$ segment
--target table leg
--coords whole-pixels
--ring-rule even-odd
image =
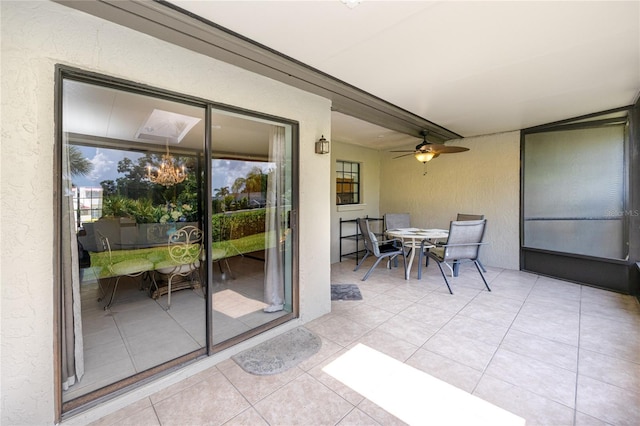
[[[408,280],[410,279],[410,273],[414,259],[415,255],[415,240],[411,238],[411,245],[412,245],[408,263],[406,272],[405,273],[405,279]],[[403,241],[403,246],[404,244],[404,239]]]

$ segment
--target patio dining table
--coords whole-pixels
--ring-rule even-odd
[[[419,250],[423,240],[428,240],[428,243],[425,244],[425,248],[431,248],[435,247],[434,243],[441,239],[448,239],[448,230],[440,229],[403,228],[399,228],[397,229],[390,229],[386,231],[386,235],[393,238],[397,238],[401,239],[404,245],[411,248],[408,265],[405,274],[405,279],[409,280],[411,269],[415,255],[416,250]]]

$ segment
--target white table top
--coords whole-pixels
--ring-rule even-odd
[[[425,239],[442,239],[448,237],[448,230],[440,229],[433,229],[411,228],[400,228],[396,229],[391,229],[386,231],[387,235],[398,238]]]

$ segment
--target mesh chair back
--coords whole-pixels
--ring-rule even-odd
[[[451,221],[449,234],[444,253],[444,261],[453,260],[476,260],[478,256],[479,250],[485,231],[486,219],[481,220],[469,221]]]
[[[357,218],[357,222],[364,241],[365,249],[376,256],[380,255],[376,237],[374,233],[371,232],[368,220],[365,218]]]
[[[411,227],[410,222],[410,213],[388,213],[384,215],[385,225],[385,229],[389,230],[392,229],[407,228]]]
[[[457,216],[456,220],[459,221],[466,221],[481,220],[485,218],[484,215],[458,213]]]

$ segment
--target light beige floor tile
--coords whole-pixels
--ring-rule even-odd
[[[92,426],[104,426],[121,424],[128,419],[136,416],[140,413],[144,412],[143,417],[147,417],[147,410],[151,409],[153,411],[151,402],[149,398],[144,398],[127,406],[113,413],[103,417],[89,424]],[[154,412],[153,416],[157,422],[148,424],[159,424]]]
[[[405,362],[409,365],[419,369],[429,374],[458,388],[471,393],[480,379],[482,372],[440,355],[424,349],[420,349]]]
[[[255,375],[248,373],[236,364],[221,371],[231,383],[252,405],[263,399],[304,373],[302,369],[295,367],[287,370],[279,374],[271,375]]]
[[[473,301],[465,307],[458,314],[504,327],[509,327],[515,319],[517,312],[507,310],[494,306],[488,306],[481,303],[474,303]]]
[[[392,313],[397,313],[405,309],[413,303],[412,301],[405,299],[386,294],[382,294],[368,299],[364,302],[368,305],[372,306],[388,311]]]
[[[360,304],[354,306],[343,314],[344,316],[353,321],[366,326],[373,329],[395,315],[388,311],[365,304]]]
[[[407,424],[389,413],[369,400],[365,399],[359,404],[357,408],[365,414],[373,419],[378,423],[382,425],[389,426],[404,426]]]
[[[219,373],[218,368],[214,366],[178,382],[152,394],[150,399],[153,404],[156,404],[174,395],[183,391],[197,383],[206,380]]]
[[[435,307],[427,306],[416,302],[399,313],[400,316],[406,317],[424,324],[425,325],[438,329],[445,325],[456,313]]]
[[[540,305],[544,305],[550,307],[554,307],[575,313],[579,313],[580,309],[580,299],[560,298],[548,293],[539,291],[535,293],[532,291],[527,297],[525,303],[536,303]]]
[[[338,426],[377,426],[381,424],[365,413],[357,408],[355,408],[345,416],[338,424]]]
[[[580,347],[585,349],[634,362],[638,362],[638,348],[640,348],[640,334],[637,327],[626,323],[594,316],[586,315],[582,315],[580,326]]]
[[[165,399],[154,405],[162,426],[181,425],[222,424],[231,419],[249,407],[249,403],[231,384],[221,373],[217,372],[205,379]]]
[[[299,425],[335,425],[349,412],[353,409],[353,405],[348,402],[307,374],[303,374],[280,389],[258,403],[254,407],[263,418],[271,425],[284,425],[288,426]]]
[[[457,335],[479,340],[491,345],[498,345],[502,340],[508,329],[507,327],[478,320],[459,314],[446,324],[441,330],[452,335]]]
[[[640,410],[638,410],[638,401],[640,401],[640,392],[624,389],[580,375],[578,376],[577,398],[577,410],[592,417],[599,419],[611,424],[618,425],[636,425],[640,424]]]
[[[239,414],[228,422],[224,423],[225,426],[268,426],[268,424],[253,407],[252,407]]]
[[[640,354],[637,359],[638,363],[631,362],[583,349],[581,349],[579,355],[579,371],[581,375],[634,392],[640,390]]]
[[[547,363],[500,348],[496,353],[486,370],[485,374],[514,385],[572,408],[575,406],[576,373],[571,371],[560,368]]]
[[[509,312],[518,313],[521,309],[524,302],[523,300],[519,300],[505,296],[496,291],[490,292],[483,292],[477,295],[470,303],[474,305],[481,305],[490,308],[497,308]]]
[[[307,359],[301,362],[297,367],[304,371],[307,371],[319,364],[324,364],[328,358],[337,353],[343,349],[343,347],[321,336],[318,337],[321,339],[321,345],[320,350],[313,355]]]
[[[611,426],[611,424],[583,413],[576,411],[575,416],[575,421],[574,426]]]
[[[355,406],[363,400],[363,396],[332,376],[324,372],[323,368],[344,354],[347,350],[342,350],[315,367],[309,370],[308,374],[326,386],[345,400]]]
[[[523,355],[572,371],[577,371],[578,363],[578,347],[569,345],[534,335],[511,329],[505,337],[501,345],[502,348],[518,354]]]
[[[433,290],[426,287],[421,287],[411,286],[404,284],[406,285],[400,285],[393,289],[384,293],[386,295],[393,297],[410,301],[415,302],[423,298]]]
[[[571,426],[573,422],[574,410],[562,404],[526,390],[522,388],[490,376],[484,375],[480,381],[473,394],[482,399],[525,419],[527,426],[543,425],[556,426]]]
[[[549,295],[558,298],[576,300],[580,300],[581,296],[581,286],[575,284],[570,282],[548,277],[540,277],[533,288],[531,294],[533,296],[540,294]]]
[[[439,292],[431,292],[419,301],[418,300],[417,304],[433,308],[441,309],[447,311],[454,313],[458,313],[462,309],[473,299],[473,297],[456,294],[457,295],[451,295],[447,292],[446,294]]]
[[[385,332],[379,329],[375,329],[358,339],[357,343],[360,343],[392,357],[402,362],[404,362],[418,350],[418,346],[410,343],[391,334]]]
[[[511,329],[534,335],[565,344],[574,346],[578,346],[579,336],[579,324],[567,324],[554,322],[529,315],[519,314],[512,324]]]
[[[538,319],[544,321],[567,324],[573,327],[577,327],[580,317],[580,313],[579,309],[567,308],[567,306],[558,306],[551,304],[544,303],[543,301],[537,301],[533,299],[527,299],[519,312],[519,315],[527,315]]]
[[[390,319],[378,327],[378,330],[394,336],[416,346],[422,346],[438,329],[438,327],[428,325],[399,315]]]
[[[356,323],[343,316],[332,316],[332,317],[319,323],[313,322],[307,324],[306,327],[310,330],[344,347],[348,345],[372,329],[370,327],[357,323]]]
[[[478,340],[441,331],[437,333],[427,341],[423,347],[425,349],[470,367],[483,372],[497,349],[498,345],[491,345]]]
[[[591,300],[583,300],[581,304],[581,312],[587,315],[594,316],[625,323],[636,327],[640,327],[640,310],[634,306],[626,303],[625,299],[606,297],[599,301]],[[638,303],[633,301],[638,300],[630,296],[626,296],[632,299],[632,303]]]

